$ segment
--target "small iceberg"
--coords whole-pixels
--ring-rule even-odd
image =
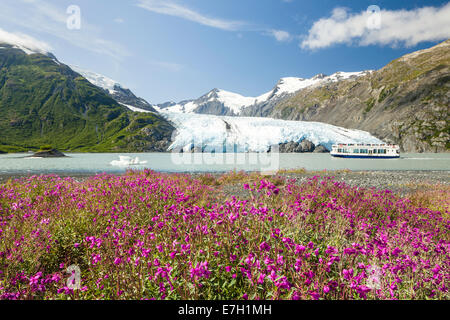
[[[116,166],[125,167],[133,165],[142,165],[147,163],[147,161],[141,161],[140,162],[139,157],[133,158],[129,156],[119,156],[119,160],[114,160],[109,163],[113,166]]]

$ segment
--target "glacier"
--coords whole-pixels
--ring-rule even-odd
[[[272,146],[277,146],[281,143],[294,142],[299,142],[306,138],[317,146],[321,145],[330,151],[332,145],[338,143],[382,143],[384,142],[364,131],[344,128],[319,122],[295,121],[258,117],[244,117],[222,116],[169,112],[161,111],[162,115],[174,124],[176,130],[172,138],[172,143],[168,150],[178,150],[189,151],[193,148],[200,149],[205,152],[268,152]]]

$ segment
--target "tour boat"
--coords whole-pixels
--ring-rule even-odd
[[[335,157],[348,158],[360,158],[381,159],[385,159],[400,158],[399,145],[383,144],[336,144],[332,146],[330,154]]]

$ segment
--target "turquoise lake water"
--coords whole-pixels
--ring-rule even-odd
[[[163,172],[221,172],[233,170],[260,171],[274,171],[280,169],[304,168],[308,170],[325,170],[348,169],[357,171],[362,170],[450,170],[450,153],[433,154],[429,153],[413,154],[401,154],[400,159],[349,159],[333,158],[329,154],[305,153],[272,154],[268,153],[254,154],[200,154],[144,153],[72,153],[68,153],[66,158],[30,158],[28,154],[12,154],[0,155],[0,174],[53,173],[117,173],[124,172],[127,168],[142,169],[147,168]],[[119,167],[111,165],[111,161],[119,159],[119,155],[133,157],[139,157],[139,161],[146,161],[146,164]]]

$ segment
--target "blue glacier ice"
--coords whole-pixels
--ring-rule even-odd
[[[332,145],[336,143],[382,143],[384,142],[364,131],[344,128],[319,122],[299,121],[293,121],[277,119],[256,117],[241,117],[221,116],[187,113],[162,112],[160,113],[175,125],[176,131],[172,138],[172,143],[168,149],[172,150],[181,149],[187,151],[194,147],[201,148],[205,151],[225,152],[267,152],[271,146],[292,141],[297,142],[307,139],[316,145],[321,145],[330,150]]]

